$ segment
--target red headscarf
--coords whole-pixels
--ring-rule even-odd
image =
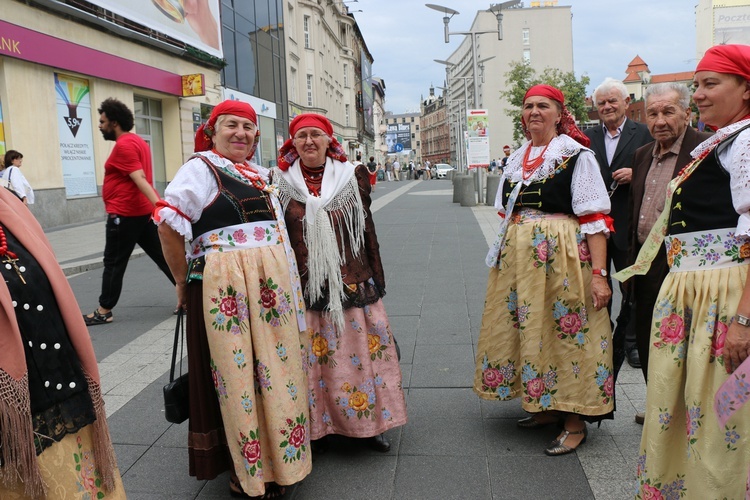
[[[525,102],[528,97],[535,96],[539,96],[548,98],[557,102],[561,105],[561,118],[560,122],[557,126],[557,134],[565,134],[586,147],[590,146],[590,140],[576,125],[574,119],[563,103],[565,99],[563,93],[558,89],[552,86],[544,84],[540,84],[530,87],[524,96],[523,101]],[[522,126],[527,139],[530,139],[530,134],[522,117]]]
[[[698,64],[695,71],[711,71],[719,73],[738,75],[746,80],[750,81],[750,46],[746,45],[730,44],[728,45],[717,45],[707,50],[704,56]]]
[[[332,139],[326,152],[326,156],[342,162],[348,161],[345,152],[334,136],[332,123],[325,116],[313,113],[304,113],[296,116],[289,125],[289,133],[290,137],[282,146],[279,151],[279,155],[277,160],[278,166],[282,171],[286,171],[300,157],[293,143],[293,138],[297,131],[306,127],[315,127],[325,132]]]
[[[258,122],[256,113],[250,104],[241,101],[233,100],[227,100],[214,107],[208,121],[200,126],[196,133],[194,151],[198,152],[211,150],[213,146],[211,138],[215,132],[215,125],[219,116],[224,115],[235,115],[250,120],[257,126]],[[249,160],[253,156],[257,146],[257,138],[260,134],[259,129],[256,134],[256,140],[250,153],[247,158]]]

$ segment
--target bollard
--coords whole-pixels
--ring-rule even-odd
[[[462,176],[460,180],[460,200],[461,206],[469,207],[473,207],[477,205],[476,193],[475,184],[475,180],[474,176],[466,175],[468,176]]]
[[[499,187],[501,176],[491,174],[486,176],[486,205],[490,206],[494,205],[496,197],[497,191]]]
[[[452,177],[453,189],[453,203],[459,203],[461,200],[461,196],[460,194],[461,190],[460,185],[461,187],[461,179],[463,176],[457,174]]]

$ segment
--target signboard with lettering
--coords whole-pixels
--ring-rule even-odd
[[[469,109],[467,116],[467,144],[468,152],[467,161],[469,169],[480,167],[489,168],[490,160],[489,125],[488,111],[480,109]]]
[[[55,73],[54,77],[55,81],[57,117],[62,165],[63,179],[67,198],[97,195],[93,146],[93,134],[92,113],[88,80],[63,74]]]

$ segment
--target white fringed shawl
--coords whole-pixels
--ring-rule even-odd
[[[344,328],[344,322],[342,302],[345,296],[341,267],[346,264],[346,252],[338,247],[336,230],[343,245],[349,245],[354,257],[358,257],[364,245],[365,214],[355,173],[355,166],[348,161],[343,163],[327,157],[322,181],[320,197],[311,195],[304,180],[298,158],[286,172],[276,168],[274,178],[279,190],[279,199],[285,211],[290,200],[294,199],[306,205],[306,213],[303,222],[303,235],[305,244],[308,250],[308,279],[305,294],[313,303],[323,298],[327,283],[329,290],[329,302],[327,310],[330,319],[339,331]],[[344,238],[348,232],[348,241]]]

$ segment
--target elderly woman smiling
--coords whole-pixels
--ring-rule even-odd
[[[391,445],[381,433],[393,427],[403,425],[407,418],[399,363],[388,319],[381,299],[385,293],[385,279],[372,215],[369,176],[365,165],[353,166],[333,136],[333,127],[326,117],[315,114],[301,114],[292,121],[289,128],[291,138],[281,148],[278,169],[274,171],[274,180],[278,185],[291,240],[299,266],[307,309],[308,343],[311,349],[308,364],[312,440],[318,440],[332,434],[368,439],[368,444],[377,451],[387,452]]]
[[[533,415],[518,421],[518,427],[532,429],[564,421],[564,431],[544,450],[549,456],[570,453],[586,439],[586,420],[598,420],[612,412],[614,395],[612,367],[611,329],[606,307],[611,294],[606,279],[606,243],[609,200],[594,154],[587,148],[588,140],[575,125],[564,104],[563,94],[557,88],[538,84],[527,91],[522,108],[522,123],[530,140],[508,158],[495,204],[503,218],[498,237],[486,258],[490,269],[481,329],[478,343],[474,389],[481,398],[504,400],[522,397],[522,407]]]
[[[190,474],[200,479],[212,479],[225,470],[231,470],[230,490],[233,495],[272,498],[283,495],[284,487],[302,480],[311,470],[306,390],[307,384],[300,347],[300,332],[304,332],[304,306],[296,265],[277,198],[268,183],[268,170],[250,162],[255,150],[258,133],[256,113],[249,104],[228,100],[215,107],[208,122],[196,132],[196,154],[179,170],[165,192],[165,201],[158,203],[155,214],[166,259],[176,279],[179,306],[188,308],[187,332],[190,398],[189,456]],[[191,252],[186,263],[184,239],[191,240]]]

